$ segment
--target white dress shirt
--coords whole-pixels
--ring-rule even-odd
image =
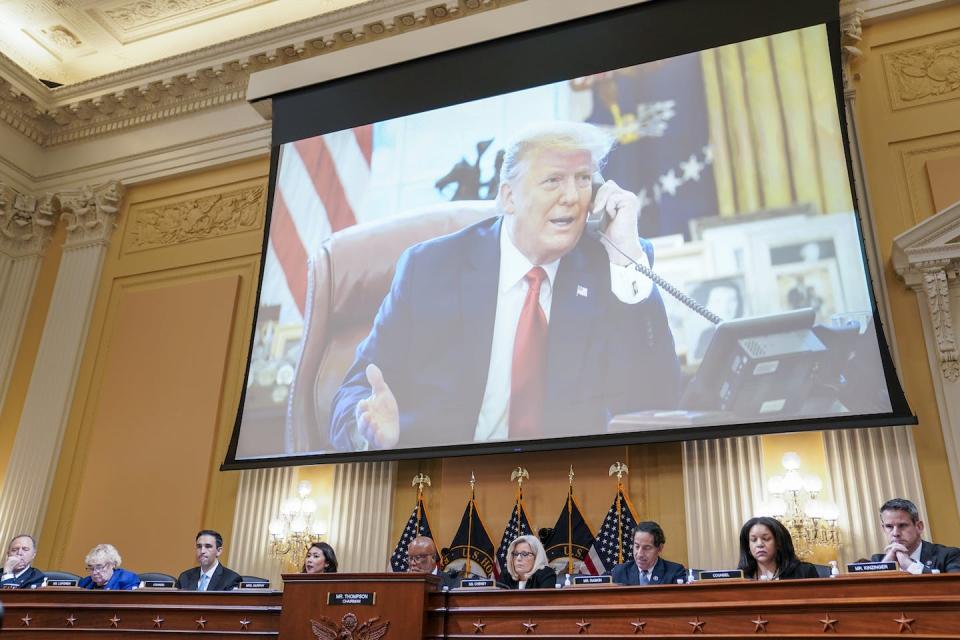
[[[474,441],[503,440],[508,438],[508,412],[511,386],[513,354],[516,330],[528,287],[524,277],[534,266],[514,245],[503,225],[500,234],[500,255],[498,295],[487,381],[475,431]],[[621,266],[610,263],[611,291],[625,304],[636,304],[646,299],[652,292],[653,283],[631,266]],[[552,302],[552,290],[559,264],[559,260],[540,265],[547,275],[540,288],[540,303],[549,324]],[[649,266],[645,253],[640,263]]]

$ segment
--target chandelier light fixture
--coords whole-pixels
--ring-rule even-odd
[[[271,556],[280,559],[293,571],[300,571],[310,544],[323,540],[327,533],[326,523],[315,516],[317,509],[316,501],[309,497],[312,492],[312,484],[308,481],[302,481],[298,484],[297,496],[288,498],[281,503],[279,516],[269,522],[270,548]]]
[[[813,474],[802,475],[800,471],[801,463],[800,456],[794,452],[786,452],[781,460],[786,473],[769,478],[767,486],[771,499],[764,508],[765,513],[780,520],[791,534],[797,555],[805,559],[813,555],[816,547],[838,549],[841,543],[837,522],[839,515],[839,509],[836,503],[819,499],[823,486],[821,478]]]

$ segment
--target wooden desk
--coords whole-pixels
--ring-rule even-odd
[[[896,574],[761,583],[749,581],[705,582],[688,585],[608,588],[578,587],[555,590],[430,594],[428,601],[428,624],[424,638],[507,638],[524,637],[549,638],[593,637],[616,638],[661,637],[696,637],[722,634],[728,637],[760,636],[769,638],[840,637],[888,638],[912,636],[960,638],[960,575],[910,576]]]
[[[435,577],[389,574],[341,574],[318,577],[288,576],[285,593],[269,592],[202,593],[167,591],[110,592],[69,590],[0,591],[6,614],[2,638],[42,640],[76,636],[97,640],[177,634],[183,637],[315,639],[309,620],[324,617],[348,632],[345,617],[351,613],[356,621],[352,630],[376,617],[376,627],[390,622],[384,640],[460,638],[614,638],[719,636],[724,637],[810,638],[817,637],[870,638],[920,637],[931,638],[960,638],[960,574],[932,576],[880,575],[762,583],[739,581],[646,587],[575,587],[559,590],[437,592]],[[329,593],[375,593],[375,605],[326,605]],[[281,621],[281,596],[285,606]]]
[[[81,637],[99,640],[140,636],[176,635],[189,637],[212,636],[225,639],[250,637],[277,638],[282,594],[274,591],[200,592],[184,592],[176,590],[98,591],[47,588],[35,590],[1,590],[0,597],[5,609],[4,626],[0,638],[42,640],[50,638]]]

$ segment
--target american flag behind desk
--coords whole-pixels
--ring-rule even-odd
[[[370,180],[373,145],[373,125],[366,125],[286,144],[282,148],[272,214],[260,306],[275,305],[281,306],[281,324],[302,324],[307,296],[307,261],[327,237],[334,232],[362,221],[361,205],[365,191]]]

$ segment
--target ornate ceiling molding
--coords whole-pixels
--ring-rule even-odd
[[[250,75],[254,72],[329,53],[463,18],[527,0],[448,0],[444,2],[398,2],[387,0],[372,0],[360,5],[300,22],[77,84],[50,90],[41,86],[7,57],[0,55],[0,120],[42,146],[49,147],[118,131],[244,100]]]

